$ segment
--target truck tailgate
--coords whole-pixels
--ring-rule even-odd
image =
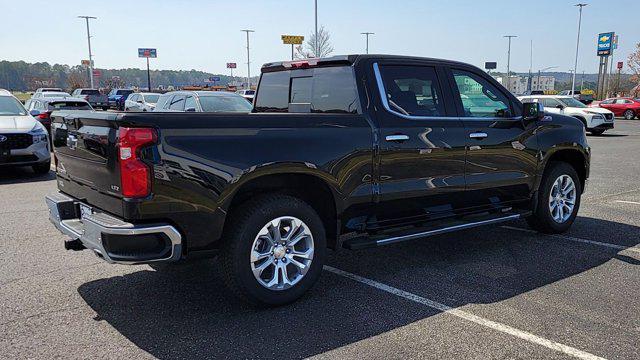
[[[85,111],[61,111],[52,113],[52,136],[53,148],[57,163],[58,186],[60,190],[75,198],[85,201],[106,211],[122,216],[122,195],[120,189],[120,173],[118,164],[117,134],[118,130],[117,113],[97,113]]]

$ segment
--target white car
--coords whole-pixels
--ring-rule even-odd
[[[254,99],[256,91],[255,90],[247,89],[242,89],[244,90],[240,90],[236,91],[236,93],[244,98],[248,101],[252,103]]]
[[[517,98],[522,102],[538,102],[542,103],[546,111],[552,113],[556,113],[574,117],[582,121],[588,131],[595,135],[599,135],[610,129],[614,128],[614,113],[606,109],[598,108],[588,107],[581,102],[570,96],[542,95],[536,95],[534,96],[523,96]]]
[[[43,125],[27,112],[23,105],[8,91],[0,89],[0,168],[10,166],[30,166],[38,174],[45,174],[49,172],[51,163],[48,136],[45,126]]]
[[[45,92],[37,92],[33,94],[31,98],[33,99],[48,98],[67,98],[72,96],[68,93],[64,92],[51,91],[47,91]]]
[[[131,93],[125,101],[124,108],[125,111],[142,112],[146,112],[154,110],[158,101],[160,94],[154,93]]]

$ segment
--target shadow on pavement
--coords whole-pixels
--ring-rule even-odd
[[[54,180],[56,177],[55,172],[50,171],[46,174],[42,175],[37,174],[29,167],[22,167],[2,166],[0,169],[0,184],[23,183],[46,181]]]
[[[141,270],[123,276],[97,280],[80,285],[78,292],[97,314],[96,321],[105,321],[140,348],[159,358],[300,358],[312,356],[381,334],[437,314],[436,311],[326,272],[311,292],[294,304],[274,309],[258,309],[246,306],[227,295],[214,259],[165,268],[161,271]],[[561,240],[539,234],[520,232],[493,226],[380,248],[351,252],[344,250],[330,255],[327,264],[452,306],[498,302],[592,269],[614,258],[638,266],[639,260],[619,254],[617,250]],[[640,227],[590,218],[580,218],[591,226],[606,227],[613,233],[640,233]]]

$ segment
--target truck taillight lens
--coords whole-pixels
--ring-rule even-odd
[[[140,150],[144,147],[154,143],[158,140],[155,130],[150,128],[129,128],[121,127],[119,130],[119,140],[118,145],[122,195],[125,197],[132,198],[139,198],[148,196],[151,192],[151,168],[140,159]]]

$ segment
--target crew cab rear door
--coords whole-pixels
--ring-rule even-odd
[[[446,85],[446,75],[438,64],[426,61],[404,60],[381,60],[372,65],[381,104],[375,113],[379,128],[379,205],[376,211],[376,222],[372,227],[396,226],[405,222],[410,223],[451,215],[465,206],[464,196],[465,184],[465,128],[454,109],[450,90]]]
[[[479,207],[488,207],[501,206],[529,199],[533,189],[538,161],[537,156],[537,140],[534,131],[536,127],[535,123],[525,125],[521,117],[520,102],[489,76],[473,67],[450,67],[447,71],[460,119],[464,123],[467,146],[466,167],[467,201]]]

